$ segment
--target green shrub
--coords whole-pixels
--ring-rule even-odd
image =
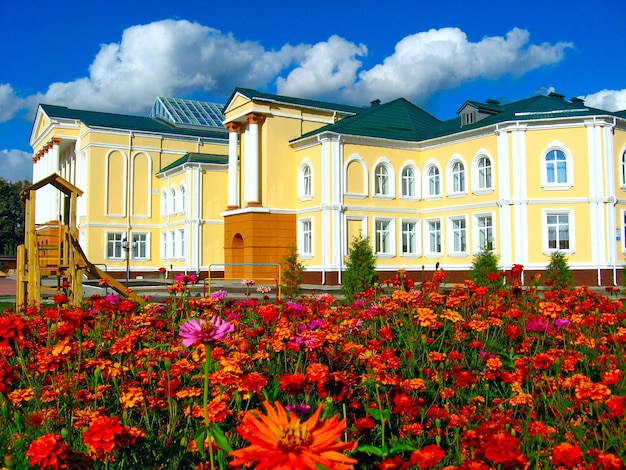
[[[289,253],[282,258],[282,278],[281,295],[289,299],[295,299],[300,293],[304,270],[304,266],[299,258],[297,248],[292,246],[289,250]]]
[[[487,248],[484,248],[474,256],[470,272],[470,280],[480,286],[488,286],[494,289],[501,289],[504,285],[504,279],[500,273],[498,265],[499,258],[493,251]]]
[[[374,286],[378,280],[378,276],[376,272],[376,259],[371,246],[367,237],[364,238],[360,235],[354,238],[349,249],[349,253],[346,259],[346,270],[343,275],[342,291],[347,301],[352,302],[356,294]]]
[[[573,283],[573,276],[569,269],[567,258],[561,251],[556,251],[551,254],[549,263],[544,274],[545,283],[550,289],[555,290],[567,289],[571,287]]]

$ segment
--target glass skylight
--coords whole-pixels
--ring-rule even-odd
[[[149,117],[158,117],[169,121],[175,124],[182,124],[198,126],[208,126],[223,129],[223,104],[176,98],[162,97],[158,97],[154,104]]]

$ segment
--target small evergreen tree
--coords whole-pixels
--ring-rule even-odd
[[[566,256],[561,251],[556,251],[551,254],[549,263],[544,276],[546,285],[551,289],[556,290],[567,289],[571,287],[573,283],[573,276],[569,269]]]
[[[374,286],[378,280],[378,276],[376,272],[376,259],[367,237],[363,238],[361,234],[353,239],[346,260],[346,270],[343,275],[342,291],[347,301],[352,302],[356,294]]]
[[[298,296],[300,292],[304,271],[304,266],[299,258],[297,248],[293,246],[289,248],[289,253],[282,258],[282,290],[281,294],[287,298],[292,299]]]
[[[498,267],[498,256],[491,250],[487,248],[483,248],[480,252],[475,255],[472,264],[470,272],[470,280],[479,286],[488,286],[493,289],[501,289],[504,285],[504,280]]]

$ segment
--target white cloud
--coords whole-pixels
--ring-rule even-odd
[[[2,165],[2,177],[7,180],[14,181],[26,180],[31,181],[32,179],[32,154],[19,150],[8,150],[0,150],[0,165]]]
[[[600,91],[583,97],[587,106],[603,109],[609,111],[617,111],[626,110],[626,89],[618,90],[610,90],[604,89]]]
[[[454,88],[465,82],[481,78],[494,79],[507,75],[519,76],[533,69],[562,61],[566,48],[573,47],[570,43],[560,42],[554,45],[546,43],[538,45],[530,44],[528,31],[516,28],[507,33],[505,37],[486,37],[478,42],[470,42],[464,32],[457,28],[441,28],[404,37],[396,46],[394,54],[386,58],[382,63],[360,73],[358,82],[344,94],[347,100],[359,103],[376,98],[387,100],[401,96],[419,103],[425,101],[438,91]]]
[[[0,84],[0,123],[8,121],[14,118],[18,112],[25,107],[24,100],[19,98],[15,93],[10,84]]]
[[[284,69],[304,57],[305,47],[286,45],[277,51],[266,51],[260,43],[249,41],[239,41],[230,34],[224,34],[218,30],[184,20],[164,20],[144,25],[133,26],[124,31],[121,42],[102,45],[89,70],[89,76],[71,82],[51,84],[46,92],[30,98],[33,106],[40,102],[64,105],[70,107],[132,113],[145,111],[158,95],[181,96],[194,91],[201,90],[226,96],[237,86],[264,87]]]
[[[290,72],[286,79],[279,77],[276,81],[278,94],[306,97],[332,96],[344,89],[352,86],[356,80],[356,74],[362,63],[355,57],[367,55],[367,49],[365,45],[356,45],[338,36],[334,35],[324,42],[319,42],[308,49],[301,64]]]
[[[73,81],[52,83],[45,92],[23,98],[18,98],[9,84],[0,85],[0,122],[9,120],[28,106],[32,117],[38,103],[56,104],[81,109],[142,114],[146,113],[158,95],[175,96],[188,96],[200,90],[222,97],[228,96],[236,85],[264,89],[273,82],[280,94],[364,104],[376,98],[387,100],[401,96],[421,104],[439,91],[456,87],[465,82],[481,78],[495,79],[507,74],[517,76],[535,68],[561,61],[570,43],[531,44],[528,31],[515,28],[502,37],[486,37],[477,42],[470,42],[464,32],[457,28],[436,29],[407,36],[397,43],[394,53],[370,69],[363,71],[361,59],[368,51],[365,44],[356,44],[338,36],[312,45],[285,45],[277,50],[266,50],[259,42],[238,40],[234,36],[200,24],[184,20],[163,20],[144,25],[131,26],[125,30],[119,43],[103,44],[89,67],[89,74]]]

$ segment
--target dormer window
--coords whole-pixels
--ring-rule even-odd
[[[463,125],[467,125],[472,124],[476,121],[476,112],[474,111],[470,111],[462,114],[462,117]]]

